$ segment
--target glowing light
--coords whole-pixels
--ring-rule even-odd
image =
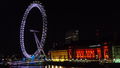
[[[54,68],[53,64],[52,67],[53,68]]]
[[[58,68],[57,64],[55,67],[56,68]]]
[[[49,68],[51,68],[49,64],[48,67]]]
[[[88,47],[98,47],[102,45],[99,44],[97,45],[92,45]]]
[[[59,66],[59,68],[63,68],[63,66]]]
[[[104,41],[104,45],[107,45],[109,43],[105,42]]]
[[[47,66],[44,67],[47,68]]]
[[[120,63],[120,59],[113,59],[113,62],[118,63]]]

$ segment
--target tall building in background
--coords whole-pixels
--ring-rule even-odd
[[[105,41],[109,41],[105,38],[109,35],[106,34],[109,32],[105,31],[108,29],[105,29],[105,25],[103,24],[97,24],[96,27],[96,43],[99,43]],[[106,37],[106,35],[107,35],[107,36]]]
[[[66,32],[65,37],[65,44],[71,44],[73,42],[77,42],[79,39],[79,30],[69,30],[71,31]]]
[[[100,30],[98,29],[96,29],[96,41],[97,43],[100,42]]]

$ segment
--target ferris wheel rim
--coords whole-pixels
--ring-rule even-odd
[[[25,48],[24,38],[24,34],[26,22],[27,17],[30,11],[35,7],[37,7],[39,10],[42,16],[43,22],[42,21],[43,25],[43,30],[42,28],[43,32],[42,30],[42,36],[40,42],[43,47],[44,45],[46,36],[47,28],[47,18],[45,17],[47,17],[44,9],[42,5],[37,3],[33,3],[29,5],[25,12],[21,23],[20,32],[20,42],[21,48],[23,55],[27,58],[31,58],[32,56],[33,55],[35,54],[36,53],[33,54],[31,55],[27,53],[26,49]],[[34,51],[37,52],[37,51],[38,50]]]

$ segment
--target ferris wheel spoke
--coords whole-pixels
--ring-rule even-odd
[[[33,54],[37,55],[41,52],[38,50]]]

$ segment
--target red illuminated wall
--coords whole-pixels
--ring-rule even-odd
[[[91,58],[89,59],[95,58],[95,50],[93,49],[85,49],[86,53],[86,58]]]
[[[103,46],[104,50],[104,59],[109,59],[109,54],[108,49],[109,51],[108,46]]]
[[[72,59],[72,49],[68,49],[68,55],[69,59]]]
[[[76,52],[76,57],[77,59],[81,59],[85,58],[84,51],[85,53],[84,49],[77,49]]]
[[[76,58],[79,59],[86,59],[84,58],[88,59],[92,59],[95,58],[95,50],[93,49],[76,49]]]
[[[96,58],[99,59],[103,58],[102,57],[101,50],[101,48],[96,48],[97,50],[97,54]]]
[[[104,59],[102,58],[106,59],[109,59],[110,58],[109,55],[109,50],[108,46],[101,46],[103,47],[94,48],[82,49],[78,49],[72,50],[74,49],[68,49],[69,60],[70,59],[74,58],[79,59]]]

